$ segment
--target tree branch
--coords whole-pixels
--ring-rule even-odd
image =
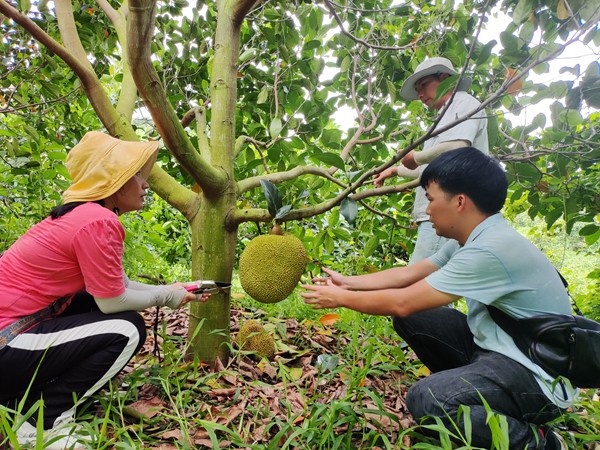
[[[79,88],[75,88],[66,94],[62,96],[49,100],[42,102],[24,105],[13,107],[0,108],[0,113],[7,114],[15,113],[20,110],[46,106],[55,103],[60,102],[66,99],[79,91]]]
[[[305,208],[291,210],[286,216],[278,220],[284,221],[300,220],[318,215],[332,209],[348,196],[347,193],[351,188],[347,188],[345,191],[334,198]],[[226,219],[227,226],[236,226],[241,223],[250,221],[259,222],[268,222],[274,220],[268,211],[269,210],[257,208],[247,208],[243,209],[237,209],[231,212]],[[358,194],[351,195],[350,198],[358,201],[368,197],[383,195],[397,192],[401,192],[418,185],[418,180],[413,180],[403,184],[365,191]]]
[[[342,33],[350,38],[355,42],[366,47],[374,49],[383,50],[388,50],[395,51],[404,50],[415,47],[419,41],[423,39],[427,34],[423,34],[417,37],[415,40],[404,46],[383,46],[371,44],[353,35],[344,28],[343,22],[335,10],[333,3],[328,0],[324,0],[325,5],[326,7],[337,23]]]
[[[201,157],[191,143],[172,106],[168,100],[152,61],[150,47],[154,30],[155,0],[130,0],[129,4],[128,45],[129,63],[138,89],[167,147],[183,167],[194,179],[202,189],[204,194],[208,196],[216,195],[223,191],[227,181],[224,171],[215,168],[205,159]]]
[[[87,57],[82,61],[51,37],[34,22],[11,5],[5,0],[0,0],[0,12],[28,31],[31,35],[35,39],[64,61],[77,75],[86,94],[98,116],[110,134],[114,136],[129,140],[139,140],[130,124],[115,110],[97,77],[87,61]]]
[[[138,97],[137,89],[128,63],[127,48],[127,24],[126,20],[128,12],[127,5],[127,1],[124,1],[120,8],[116,10],[109,4],[107,0],[96,0],[98,4],[107,16],[113,25],[115,29],[122,53],[121,63],[122,63],[123,78],[116,108],[119,113],[124,115],[131,122]]]
[[[184,214],[184,215],[190,223],[197,213],[200,207],[200,197],[196,195],[193,191],[184,187],[159,166],[155,164],[149,177],[148,181],[154,191],[169,204]]]
[[[249,11],[253,9],[256,4],[257,6],[260,2],[260,0],[237,0],[232,2],[233,4],[233,11],[232,16],[234,20],[234,24],[237,26],[241,26],[242,23]]]
[[[203,107],[199,107],[194,109],[195,113],[196,123],[196,130],[198,141],[198,145],[200,153],[209,163],[211,160],[210,145],[208,140],[207,131],[206,109]]]
[[[296,178],[302,175],[315,175],[323,177],[334,183],[338,184],[339,186],[346,187],[346,185],[331,175],[327,169],[313,166],[298,166],[288,171],[275,173],[248,178],[237,182],[237,190],[238,194],[241,194],[255,188],[260,187],[260,180],[262,179],[270,181],[276,184],[285,181]]]
[[[359,124],[352,136],[345,145],[340,155],[343,161],[346,161],[351,151],[359,141],[359,138],[365,133],[369,133],[374,128],[377,123],[377,117],[373,110],[371,98],[372,90],[372,78],[369,73],[367,77],[367,87],[368,91],[367,98],[368,105],[367,107],[370,117],[369,124],[365,126],[365,120],[358,105],[356,89],[356,79],[357,57],[355,54],[353,66],[353,71],[351,79],[351,99],[358,118]],[[329,172],[331,175],[335,174],[339,169],[335,167],[330,167]]]
[[[91,64],[87,58],[87,53],[84,49],[78,34],[73,13],[73,7],[70,0],[55,0],[55,8],[58,25],[60,33],[64,46],[79,62],[83,66],[88,70],[94,72]]]

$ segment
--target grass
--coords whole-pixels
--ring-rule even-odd
[[[339,320],[333,325],[324,326],[319,320],[324,313],[305,309],[303,302],[296,295],[277,305],[265,305],[256,313],[256,304],[247,299],[236,300],[237,321],[246,316],[258,317],[276,337],[278,356],[275,361],[256,361],[233,347],[231,359],[216,371],[207,370],[200,363],[183,359],[185,339],[175,336],[165,336],[162,348],[164,359],[161,363],[150,355],[140,357],[127,375],[96,395],[93,404],[78,419],[96,439],[90,449],[161,449],[224,448],[258,450],[294,449],[449,449],[458,447],[450,441],[450,436],[461,437],[456,429],[447,429],[440,423],[428,425],[439,434],[439,439],[427,438],[419,434],[406,410],[402,399],[411,383],[423,374],[420,363],[403,352],[388,318],[362,315],[351,311],[339,311]],[[566,412],[556,425],[572,432],[568,437],[571,449],[595,449],[600,436],[598,432],[599,402],[594,390],[586,390],[573,411]],[[508,438],[502,417],[490,413],[490,425],[494,431],[496,449],[507,449]],[[14,444],[15,413],[2,407],[0,414],[3,434]],[[460,449],[472,449],[468,432],[462,435]],[[34,408],[27,414],[40,414],[40,409]]]

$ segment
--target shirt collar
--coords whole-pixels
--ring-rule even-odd
[[[505,220],[501,213],[497,213],[491,216],[490,216],[477,225],[473,230],[469,236],[465,244],[466,245],[474,241],[482,232],[491,227],[500,223],[505,222]]]

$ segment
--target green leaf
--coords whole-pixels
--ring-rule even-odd
[[[281,132],[283,127],[281,119],[277,118],[276,118],[271,121],[271,123],[269,129],[269,131],[271,138],[275,139],[279,136]]]
[[[500,40],[503,48],[510,52],[514,52],[518,50],[520,46],[518,38],[511,33],[506,31],[500,32]]]
[[[600,238],[600,227],[596,227],[596,231],[593,233],[585,235],[584,238],[587,245],[590,246],[596,243]]]
[[[486,44],[482,47],[477,58],[476,63],[477,65],[481,65],[488,61],[489,58],[494,47],[496,46],[497,42],[496,40],[492,40]]]
[[[352,238],[351,234],[346,230],[342,228],[332,228],[333,233],[336,238],[345,242],[349,242],[353,239]]]
[[[387,79],[386,80],[386,85],[388,93],[388,94],[390,97],[391,103],[395,103],[396,97],[396,88],[394,84],[394,83]]]
[[[358,210],[357,203],[353,198],[346,197],[341,203],[340,207],[340,211],[343,216],[351,225],[354,224],[358,215]]]
[[[257,98],[257,104],[265,104],[268,98],[270,89],[269,89],[265,87],[260,92]]]
[[[349,70],[352,61],[350,57],[351,56],[345,56],[342,61],[340,65],[340,72],[344,73],[345,72]]]
[[[588,224],[580,229],[579,231],[579,235],[582,236],[589,236],[595,234],[593,233],[597,233],[600,228],[598,225],[594,224]]]
[[[519,1],[515,8],[513,12],[513,21],[515,24],[519,24],[523,22],[528,19],[533,11],[533,0],[520,0]]]
[[[499,135],[498,122],[496,115],[493,114],[488,116],[487,127],[488,141],[489,148],[495,148],[496,145],[499,139]]]
[[[240,62],[244,62],[248,60],[254,56],[255,50],[254,48],[249,48],[242,53],[239,58]]]
[[[343,170],[345,166],[343,159],[337,154],[326,152],[321,153],[317,153],[311,156],[314,158],[329,165]]]
[[[321,141],[325,146],[334,148],[338,148],[341,146],[342,138],[342,131],[337,129],[325,129],[322,134]]]
[[[524,41],[527,42],[531,42],[534,34],[535,29],[534,24],[528,21],[523,24],[519,33],[519,37]]]
[[[367,257],[371,256],[377,248],[379,244],[379,237],[375,235],[373,235],[366,243],[363,252],[364,256]]]
[[[31,1],[29,0],[19,0],[19,6],[21,10],[23,13],[27,13],[30,11],[31,7]]]
[[[290,205],[285,205],[283,206],[277,210],[277,212],[275,216],[275,219],[279,219],[283,218],[288,215],[292,208],[292,206]]]
[[[578,110],[566,110],[561,112],[560,116],[561,120],[569,126],[575,126],[580,124],[583,122],[583,118],[581,114]]]
[[[449,92],[455,87],[459,77],[458,75],[452,75],[447,78],[440,83],[437,88],[436,95],[436,100],[438,100]]]
[[[282,207],[282,198],[280,193],[277,187],[271,182],[262,178],[260,181],[266,200],[267,200],[268,210],[271,216],[275,218],[279,209]]]

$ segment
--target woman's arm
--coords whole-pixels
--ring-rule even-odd
[[[143,285],[151,289],[138,290],[127,287],[124,293],[118,296],[110,298],[102,298],[94,297],[99,308],[103,313],[108,314],[126,311],[141,311],[152,306],[167,306],[173,309],[176,309],[189,301],[198,299],[196,295],[188,292],[185,289],[168,285],[155,286]]]

